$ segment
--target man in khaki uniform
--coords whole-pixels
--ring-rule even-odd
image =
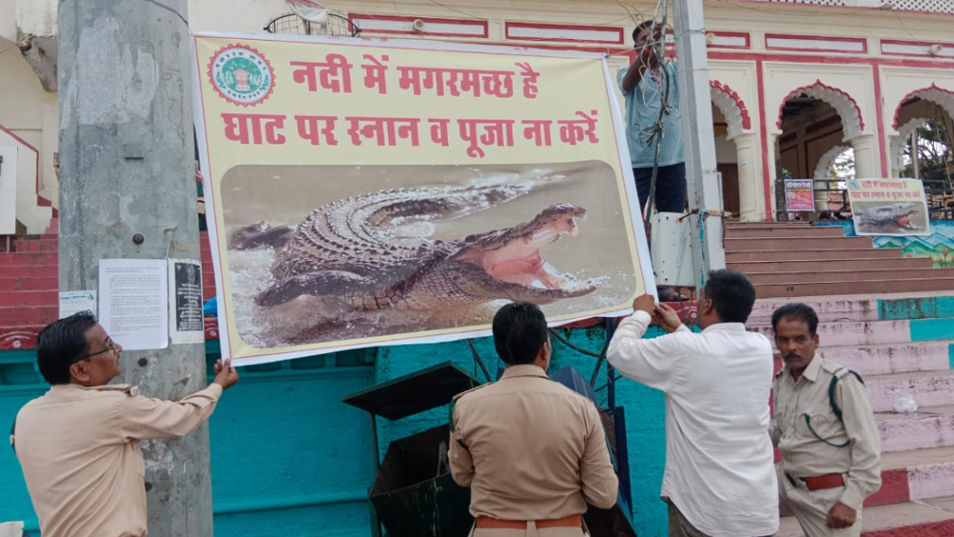
[[[177,402],[164,401],[140,396],[135,386],[106,384],[120,373],[119,356],[123,347],[112,341],[90,312],[81,312],[52,323],[38,334],[37,354],[39,371],[52,386],[46,394],[27,403],[18,413],[12,443],[19,459],[43,537],[141,537],[147,534],[146,496],[144,482],[144,463],[138,440],[183,436],[203,424],[212,413],[223,390],[237,383],[238,375],[228,362],[216,364],[216,378],[208,387]]]
[[[861,533],[861,510],[864,499],[878,490],[881,484],[880,437],[864,385],[854,373],[816,355],[819,339],[817,332],[818,317],[812,308],[804,304],[788,304],[774,311],[772,322],[777,347],[785,365],[777,375],[773,387],[774,413],[771,435],[782,456],[779,481],[782,500],[790,506],[807,537],[833,536],[856,537]],[[836,415],[832,402],[841,410],[841,419]]]
[[[551,349],[544,315],[536,305],[515,302],[500,309],[493,320],[494,343],[498,354],[508,367],[499,382],[482,386],[455,397],[449,453],[452,476],[457,483],[471,488],[470,512],[476,518],[473,537],[580,537],[586,535],[581,516],[588,503],[601,508],[613,507],[617,499],[618,480],[611,463],[599,414],[592,401],[547,378]]]

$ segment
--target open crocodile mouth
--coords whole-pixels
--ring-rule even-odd
[[[915,229],[911,222],[913,216],[917,215],[917,211],[912,210],[895,219],[896,223],[901,227],[907,229]]]
[[[539,249],[566,236],[575,236],[579,234],[579,221],[585,218],[586,209],[569,204],[557,204],[547,208],[531,221],[505,229],[468,237],[465,242],[477,242],[474,246],[469,247],[456,257],[460,260],[476,264],[482,267],[486,273],[495,279],[532,288],[570,291],[588,287],[587,283],[578,281],[575,277],[561,272],[544,260]]]

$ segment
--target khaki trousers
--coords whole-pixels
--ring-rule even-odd
[[[782,500],[793,512],[806,537],[859,537],[861,533],[862,519],[862,510],[857,510],[856,521],[851,527],[842,529],[835,529],[827,527],[826,523],[829,510],[837,502],[844,492],[844,486],[812,491],[795,486],[781,473],[779,479]]]
[[[708,535],[698,530],[690,523],[673,503],[668,499],[664,499],[668,505],[668,517],[669,537],[708,537]]]
[[[479,528],[473,527],[468,537],[589,537],[589,533],[583,528],[564,527],[540,529],[536,528],[535,522],[529,521],[527,529],[499,529]]]
[[[679,510],[667,497],[663,499],[668,505],[668,515],[669,537],[709,537],[708,535],[697,529],[689,522]]]

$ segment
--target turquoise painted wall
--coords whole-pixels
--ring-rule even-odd
[[[933,266],[937,268],[949,268],[954,267],[954,221],[932,221],[929,228],[930,234],[926,236],[873,236],[873,243],[876,248],[900,248],[904,257],[928,257],[932,259]],[[817,222],[819,226],[829,225],[842,227],[846,236],[856,236],[852,221],[840,221],[838,222]]]
[[[243,368],[241,383],[225,395],[210,422],[212,475],[216,533],[221,537],[319,536],[346,537],[371,535],[367,491],[373,480],[370,421],[367,414],[339,402],[347,393],[449,360],[474,373],[474,359],[465,341],[429,345],[401,346],[315,357]],[[617,404],[625,407],[633,494],[634,520],[639,537],[663,537],[667,532],[665,507],[658,497],[665,457],[663,394],[623,379],[616,383]],[[20,406],[47,390],[35,372],[33,351],[0,352],[0,428],[7,430]],[[0,445],[0,520],[25,520],[29,537],[37,537],[36,522],[13,450]],[[447,422],[447,406],[397,421],[378,420],[380,456],[390,441]],[[554,341],[553,368],[572,365],[589,380],[596,360]],[[598,352],[605,341],[602,327],[564,331],[575,345]],[[490,339],[476,340],[478,353],[493,372],[499,365]],[[217,358],[217,344],[207,345],[208,360]],[[599,373],[598,388],[606,383],[605,365]],[[597,391],[602,403],[606,403],[606,387]]]
[[[225,394],[210,422],[212,482],[216,532],[223,537],[299,536],[366,537],[369,533],[369,510],[365,494],[372,478],[370,421],[365,413],[340,403],[341,396],[372,384],[374,372],[373,354],[362,351],[357,354],[310,358],[243,369],[241,383]],[[0,352],[0,427],[8,431],[18,409],[27,401],[47,391],[33,370],[33,351]],[[37,524],[13,450],[0,445],[0,521],[24,520],[30,537],[38,536]],[[218,357],[217,345],[208,345],[210,361]]]
[[[47,389],[48,385],[39,383],[39,378],[34,371],[35,354],[31,351],[0,351],[0,432],[4,440],[0,445],[0,521],[24,520],[28,526],[36,526],[36,522],[18,463],[7,439],[17,411],[24,404]]]

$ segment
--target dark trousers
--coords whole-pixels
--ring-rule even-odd
[[[685,212],[687,193],[685,163],[659,167],[657,173],[655,196],[655,204],[657,212],[676,212],[680,213]],[[633,168],[640,206],[640,212],[642,213],[649,195],[651,183],[652,167],[646,168]]]

